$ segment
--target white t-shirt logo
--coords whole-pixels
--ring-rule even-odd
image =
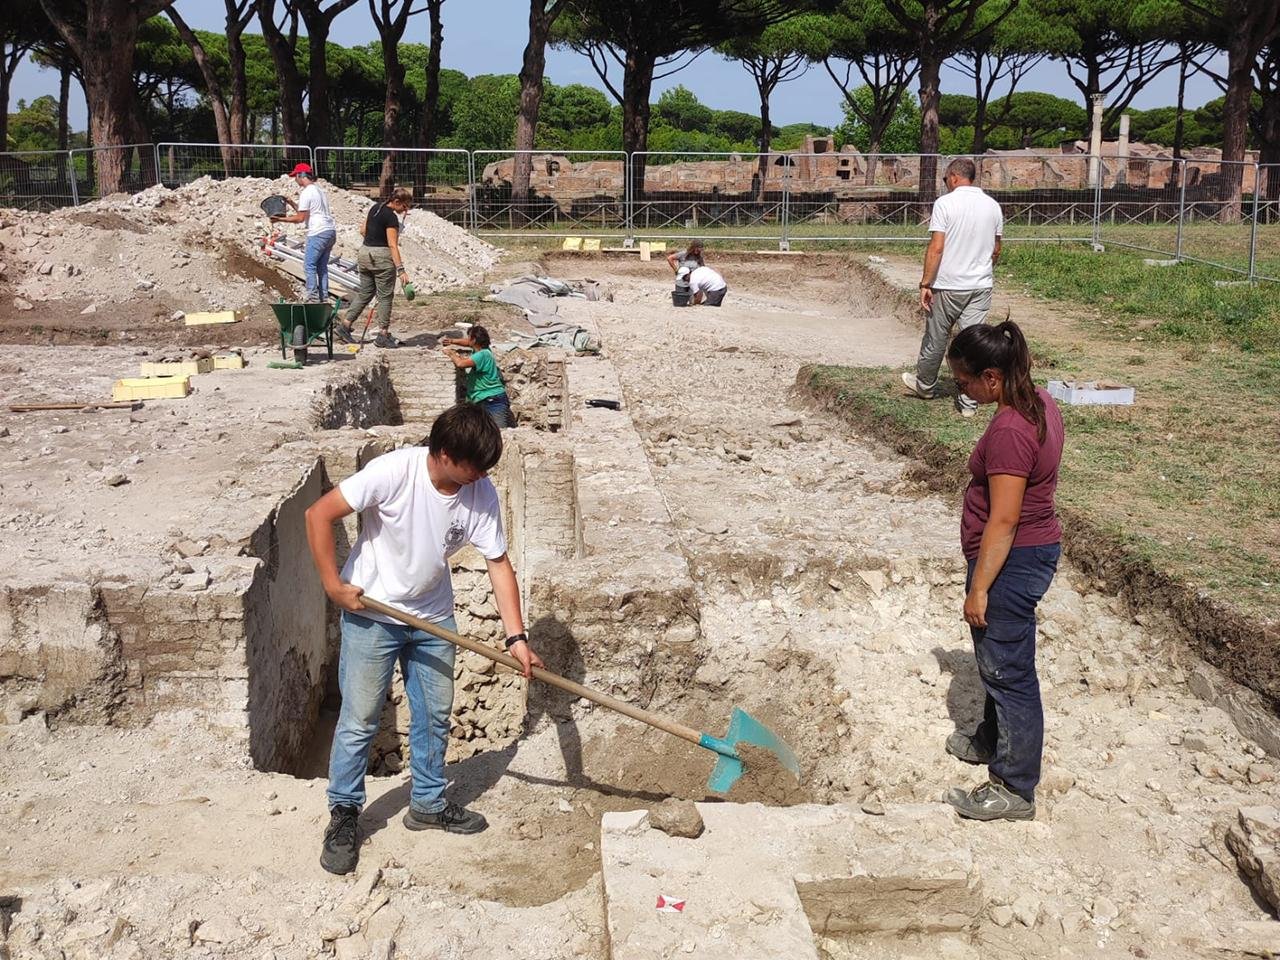
[[[446,556],[451,554],[460,548],[464,544],[466,535],[465,527],[455,519],[445,534],[444,548]]]

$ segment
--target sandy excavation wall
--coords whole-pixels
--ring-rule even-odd
[[[9,290],[28,301],[80,298],[103,302],[162,300],[186,310],[244,307],[293,289],[293,282],[267,264],[255,242],[270,232],[270,225],[257,204],[275,192],[295,199],[299,189],[289,177],[216,180],[205,177],[174,190],[158,185],[134,195],[116,194],[85,205],[38,214],[12,210],[0,211],[0,245]],[[417,290],[426,293],[474,283],[499,259],[497,249],[428,211],[412,211],[404,223],[400,244]],[[324,184],[338,227],[337,254],[354,258],[361,241],[359,231],[371,202],[363,196]],[[285,225],[285,234],[299,240],[306,234],[302,224]]]
[[[682,699],[704,655],[694,584],[663,500],[655,486],[641,442],[629,419],[609,410],[582,407],[585,397],[621,396],[621,389],[607,360],[574,358],[569,380],[574,420],[566,434],[533,434],[524,447],[525,474],[540,480],[525,482],[526,537],[525,552],[532,616],[531,637],[549,668],[605,692],[642,705],[659,706]],[[546,714],[561,720],[591,708],[585,703],[572,704],[558,691],[538,685],[530,690],[531,717]]]
[[[118,574],[90,584],[14,583],[0,595],[0,688],[12,719],[40,710],[64,722],[87,721],[131,725],[162,719],[199,722],[241,743],[258,768],[293,772],[309,753],[325,695],[331,695],[340,634],[337,613],[326,603],[309,561],[302,516],[306,507],[336,483],[387,450],[422,440],[433,414],[453,399],[454,371],[435,354],[402,351],[393,358],[346,365],[316,393],[309,419],[321,431],[284,443],[238,478],[238,487],[280,494],[246,502],[235,527],[206,534],[216,544],[191,559],[196,571],[159,582]],[[526,429],[506,434],[508,450],[494,476],[503,495],[511,555],[526,596],[526,622],[535,644],[552,669],[640,703],[676,702],[698,666],[698,616],[692,581],[633,428],[613,411],[587,411],[573,430],[557,434]],[[526,682],[473,654],[458,655],[450,759],[509,746],[526,726]],[[482,557],[468,550],[454,559],[459,631],[500,647],[502,630]],[[408,763],[408,712],[399,678],[391,691],[373,758],[374,772],[394,772]],[[604,363],[583,359],[574,373],[584,396],[617,393]],[[539,690],[528,718],[569,716],[565,700]],[[359,531],[353,516],[338,537],[340,562]],[[397,420],[408,403],[405,426],[376,426]]]

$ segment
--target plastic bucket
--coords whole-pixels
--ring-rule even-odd
[[[687,290],[672,290],[672,301],[674,306],[679,307],[685,307],[690,306],[692,298],[692,292]]]

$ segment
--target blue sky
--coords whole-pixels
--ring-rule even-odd
[[[528,0],[448,0],[443,9],[444,35],[442,65],[470,74],[518,73],[527,31]],[[665,89],[680,83],[694,91],[702,102],[715,108],[759,112],[754,82],[742,67],[707,52],[686,69],[654,84],[654,99]],[[840,94],[821,64],[803,76],[780,86],[770,102],[774,125],[808,121],[830,126],[840,122]],[[568,51],[549,50],[547,60],[547,77],[558,84],[579,83],[602,87],[587,59]],[[366,4],[361,1],[337,18],[331,40],[346,45],[365,43],[377,38]],[[11,94],[11,111],[19,98],[30,100],[44,94],[57,95],[57,75],[28,62],[19,67]],[[1060,63],[1042,63],[1030,73],[1018,89],[1043,91],[1074,99],[1079,95]],[[223,31],[223,4],[218,0],[178,0],[178,9],[195,28]],[[1133,105],[1140,110],[1176,102],[1176,72],[1168,71],[1141,92]],[[1202,75],[1188,79],[1187,102],[1192,108],[1220,95],[1215,85]],[[943,92],[970,93],[970,80],[954,71],[944,70]],[[412,19],[408,40],[426,43],[427,23],[425,15]],[[72,124],[77,130],[84,127],[85,113],[82,98],[73,95]]]

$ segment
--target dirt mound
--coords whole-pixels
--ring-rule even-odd
[[[227,249],[243,252],[246,260],[264,260],[256,244],[271,228],[258,204],[273,192],[296,197],[298,189],[289,177],[273,180],[259,178],[201,179],[173,191],[159,185],[134,195],[116,194],[83,206],[46,213],[8,212],[0,216],[0,248],[8,260],[12,294],[33,302],[73,298],[112,302],[163,299],[187,310],[237,308],[276,298],[293,284],[287,278],[274,282],[275,269],[254,270],[228,263]],[[400,247],[417,290],[427,293],[477,282],[498,259],[497,249],[428,211],[412,211],[405,220]],[[362,239],[359,232],[369,206],[369,198],[325,184],[338,228],[337,253],[353,258]],[[290,224],[284,232],[299,240],[306,233],[302,225]]]

